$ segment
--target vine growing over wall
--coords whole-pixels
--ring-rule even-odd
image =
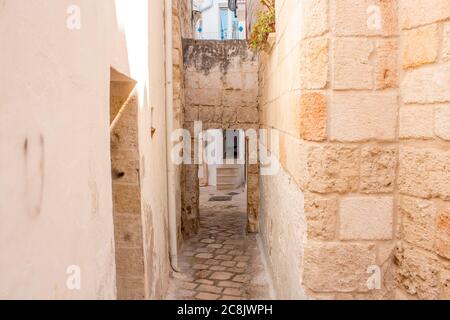
[[[261,0],[261,2],[266,8],[266,10],[262,11],[258,14],[258,18],[252,29],[250,37],[249,42],[250,47],[255,51],[261,51],[265,49],[268,37],[270,33],[275,32],[275,0]]]

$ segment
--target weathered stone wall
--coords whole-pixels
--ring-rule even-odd
[[[304,197],[304,204],[299,208],[299,198],[290,200],[299,215],[305,218],[306,229],[280,206],[271,205],[289,199],[275,192],[282,185],[275,179],[263,179],[263,190],[274,190],[273,194],[261,193],[263,239],[268,251],[278,295],[286,297],[303,297],[292,285],[287,293],[284,284],[290,279],[296,280],[299,287],[303,286],[307,296],[313,298],[350,299],[433,298],[448,297],[449,200],[448,133],[449,70],[448,63],[448,25],[450,5],[448,1],[370,0],[357,2],[348,0],[310,0],[298,2],[282,0],[276,2],[277,32],[273,45],[262,55],[260,73],[261,126],[278,130],[280,134],[279,159],[283,169],[297,184],[299,197]],[[294,242],[301,232],[306,232],[305,241],[291,248],[291,255],[300,256],[301,266],[299,270],[291,270],[285,264],[284,258],[275,252],[283,249],[280,239]],[[368,288],[367,282],[377,268],[382,273],[380,290]],[[287,230],[282,230],[279,225],[292,226]]]
[[[304,200],[302,207],[295,206],[303,222],[287,221],[279,222],[291,227],[290,232],[283,232],[269,225],[262,228],[273,232],[264,234],[266,247],[280,237],[290,236],[289,241],[295,241],[296,232],[306,230],[303,243],[298,241],[291,254],[300,256],[301,272],[290,270],[279,256],[270,255],[275,281],[283,289],[283,279],[296,279],[298,287],[303,287],[309,298],[350,298],[386,296],[390,283],[383,282],[381,291],[370,291],[366,284],[368,267],[377,266],[382,270],[383,280],[391,262],[389,258],[394,247],[394,200],[396,160],[397,82],[396,60],[397,52],[395,1],[360,2],[341,0],[310,0],[306,1],[276,1],[277,32],[273,47],[269,53],[264,53],[260,72],[262,125],[278,130],[280,134],[279,158],[283,171],[291,176]],[[381,6],[382,28],[377,31],[367,27],[367,7],[373,3]],[[279,220],[278,215],[284,215],[284,211],[274,206],[261,221]],[[289,294],[278,289],[279,295],[301,299],[301,292],[292,290]],[[281,198],[271,201],[281,202]]]
[[[184,40],[184,58],[186,97],[184,126],[191,131],[192,138],[194,138],[193,131],[194,121],[203,121],[203,130],[214,129],[259,129],[257,65],[258,64],[256,56],[248,50],[246,41],[206,41]],[[199,186],[198,177],[198,165],[183,165],[184,188],[183,192],[182,225],[183,236],[187,237],[197,231],[199,222],[198,201]],[[259,181],[257,164],[249,167],[248,188],[249,203],[248,208],[248,230],[254,232],[258,230],[259,193],[258,189]]]
[[[128,91],[130,83],[126,82],[111,82],[111,110],[122,110],[121,114],[114,113],[114,127],[111,133],[111,162],[113,205],[113,214],[115,237],[116,274],[117,294],[118,299],[145,299],[145,280],[144,257],[141,202],[141,190],[139,178],[140,170],[139,160],[138,125],[137,109],[138,105],[136,93]]]
[[[400,140],[399,155],[398,190],[399,194],[398,203],[399,217],[398,234],[401,241],[395,254],[396,274],[398,298],[439,299],[450,299],[450,71],[450,2],[445,0],[400,0],[399,5],[399,20],[401,40],[401,93],[399,123],[399,136]]]
[[[183,58],[183,39],[189,38],[193,38],[192,13],[192,2],[189,0],[178,0],[173,2],[173,77],[174,99],[174,129],[183,128],[185,117],[184,112],[186,103],[185,76],[185,72]],[[190,219],[181,218],[186,216],[182,213],[186,211],[182,204],[188,201],[186,198],[191,196],[182,192],[185,188],[186,182],[193,181],[194,177],[190,178],[186,177],[187,174],[182,165],[174,166],[176,180],[175,185],[177,186],[176,195],[177,231],[178,244],[180,248],[184,238],[182,229],[192,229],[196,230],[197,226],[191,227],[183,227]],[[193,201],[192,198],[189,202]]]

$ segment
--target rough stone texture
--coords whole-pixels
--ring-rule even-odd
[[[450,300],[450,268],[448,269],[441,270],[440,278],[441,280],[441,292],[440,299],[445,300]]]
[[[396,0],[362,0],[358,1],[346,0],[335,0],[335,19],[334,32],[340,36],[370,36],[377,35],[390,36],[395,34],[397,25]],[[380,18],[380,24],[377,25],[375,18]],[[379,17],[375,14],[380,14]]]
[[[333,71],[333,87],[335,90],[352,89],[375,89],[379,90],[398,86],[397,56],[398,47],[396,39],[383,39],[373,40],[369,38],[355,38],[351,39],[343,38],[336,38],[333,43],[334,50]]]
[[[327,104],[326,97],[319,93],[306,93],[301,95],[300,135],[303,139],[307,140],[316,141],[322,141],[326,139],[327,117]]]
[[[433,251],[436,231],[436,216],[437,208],[433,202],[416,198],[402,196],[399,203],[402,222],[401,236],[403,240],[408,242],[413,245],[429,250]]]
[[[442,53],[442,59],[446,62],[450,61],[450,22],[448,22],[444,24],[443,36]]]
[[[322,193],[336,192],[341,193],[357,191],[359,182],[359,170],[358,166],[360,159],[359,150],[354,147],[335,145],[330,145],[321,146],[312,146],[308,149],[306,174],[307,178],[306,185],[307,189],[313,192]]]
[[[447,259],[450,259],[450,207],[446,207],[438,216],[436,231],[437,231],[436,236],[436,251],[438,255]]]
[[[326,87],[328,80],[328,38],[318,38],[314,39],[303,40],[300,45],[300,85],[302,89],[320,89]]]
[[[336,235],[336,227],[338,208],[338,200],[336,196],[328,196],[326,197],[321,195],[310,193],[305,193],[305,212],[307,220],[307,225],[308,239],[315,240],[333,240]]]
[[[399,0],[400,25],[402,29],[400,41],[403,45],[402,62],[404,69],[400,95],[404,105],[400,111],[399,136],[408,141],[402,141],[400,148],[398,176],[398,189],[403,196],[399,197],[398,237],[402,242],[395,257],[398,298],[411,299],[435,299],[448,297],[449,238],[448,217],[446,211],[449,205],[441,200],[450,200],[450,167],[448,146],[450,113],[447,104],[450,100],[450,67],[448,63],[448,22],[441,22],[450,18],[450,3],[446,0]]]
[[[399,14],[400,27],[404,29],[408,29],[446,19],[450,17],[450,7],[448,4],[448,0],[398,0],[399,6],[398,12]]]
[[[396,88],[398,85],[398,65],[397,61],[398,49],[398,39],[384,39],[375,41],[375,46],[376,58],[374,63],[375,67],[375,89],[379,90],[383,89],[392,88]]]
[[[368,277],[367,270],[369,267],[376,264],[376,255],[373,245],[367,244],[333,243],[312,243],[306,244],[304,262],[304,285],[315,292],[365,292],[369,291],[367,284]]]
[[[145,299],[145,278],[142,219],[141,212],[141,192],[139,180],[139,160],[138,137],[137,96],[134,91],[129,98],[124,91],[114,89],[122,87],[121,83],[112,85],[111,96],[111,103],[119,101],[122,105],[111,113],[112,120],[117,119],[114,129],[111,134],[111,161],[113,204],[113,214],[115,237],[116,275],[119,280],[117,284],[117,299]],[[118,112],[124,105],[123,113],[117,118]]]
[[[436,149],[428,148],[426,149],[422,148],[404,147],[400,149],[399,175],[398,182],[400,192],[406,195],[410,195],[424,198],[439,197],[445,200],[450,200],[450,184],[447,182],[450,181],[450,170],[447,169],[450,165],[450,153]]]
[[[374,46],[372,40],[361,38],[363,39],[336,39],[333,43],[334,60],[333,69],[333,89],[372,89],[374,85],[374,78],[371,76],[374,69],[369,60],[374,50]]]
[[[364,197],[356,196],[343,197],[340,201],[340,236],[341,240],[390,240],[393,236],[393,196],[368,196]]]
[[[226,193],[217,191],[213,187],[201,188],[201,227],[198,234],[185,242],[179,261],[181,273],[172,279],[167,297],[169,299],[221,300],[256,299],[270,299],[272,296],[255,235],[248,235],[245,228],[246,216],[245,210],[246,202],[244,189],[232,190],[237,193],[231,202],[220,203],[216,202],[207,202],[211,195],[222,195]]]
[[[433,129],[434,123],[433,106],[424,106],[421,105],[417,106],[405,106],[400,109],[399,122],[399,134],[400,138],[404,138],[427,139],[432,138],[434,135]]]
[[[361,141],[374,139],[381,140],[393,140],[396,135],[397,111],[398,113],[397,98],[396,94],[386,93],[375,94],[371,93],[334,93],[331,98],[328,117],[332,119],[329,124],[329,131],[330,139],[336,141]]]
[[[303,246],[298,245],[306,239],[307,228],[305,215],[303,211],[304,206],[303,195],[294,180],[282,169],[275,175],[265,176],[261,176],[261,235],[266,253],[267,259],[271,269],[274,286],[278,299],[304,299],[307,297],[302,284],[303,268]]]
[[[304,0],[303,3],[302,18],[303,32],[303,36],[306,38],[323,35],[324,33],[328,31],[328,0]]]
[[[197,167],[194,165],[182,165],[182,184],[183,188],[181,196],[181,201],[182,205],[181,212],[181,231],[184,238],[188,238],[194,235],[198,232],[200,224],[199,219],[199,205],[198,190],[199,186],[198,173]]]
[[[445,140],[450,141],[450,105],[437,105],[439,106],[435,106],[434,123],[434,128],[436,136],[440,138]]]
[[[360,191],[364,193],[384,193],[393,192],[395,184],[397,161],[397,150],[395,146],[370,145],[363,147],[361,151],[360,186]]]
[[[404,33],[403,57],[403,67],[408,68],[417,67],[426,64],[433,63],[437,60],[439,44],[438,27],[436,23],[431,25],[422,27],[408,31]]]
[[[450,102],[450,90],[447,89],[450,87],[450,66],[446,65],[438,66],[434,65],[428,68],[421,68],[412,70],[405,73],[404,79],[402,85],[402,96],[405,103],[423,103],[446,102]]]
[[[435,255],[413,247],[404,244],[399,246],[395,255],[395,263],[397,267],[396,274],[397,281],[400,287],[405,290],[408,294],[415,295],[420,299],[437,299],[439,295],[439,273],[440,269],[439,262]]]

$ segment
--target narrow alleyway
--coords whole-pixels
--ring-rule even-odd
[[[214,187],[205,187],[200,190],[200,203],[201,227],[198,235],[186,241],[180,254],[179,263],[182,273],[175,275],[171,282],[167,299],[225,300],[230,299],[272,299],[269,281],[258,245],[256,235],[246,235],[246,193],[243,188],[231,191],[216,191]],[[231,197],[230,201],[209,201],[214,197]]]

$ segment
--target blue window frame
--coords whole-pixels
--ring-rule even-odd
[[[221,40],[226,40],[228,37],[228,8],[220,8],[220,32]]]

